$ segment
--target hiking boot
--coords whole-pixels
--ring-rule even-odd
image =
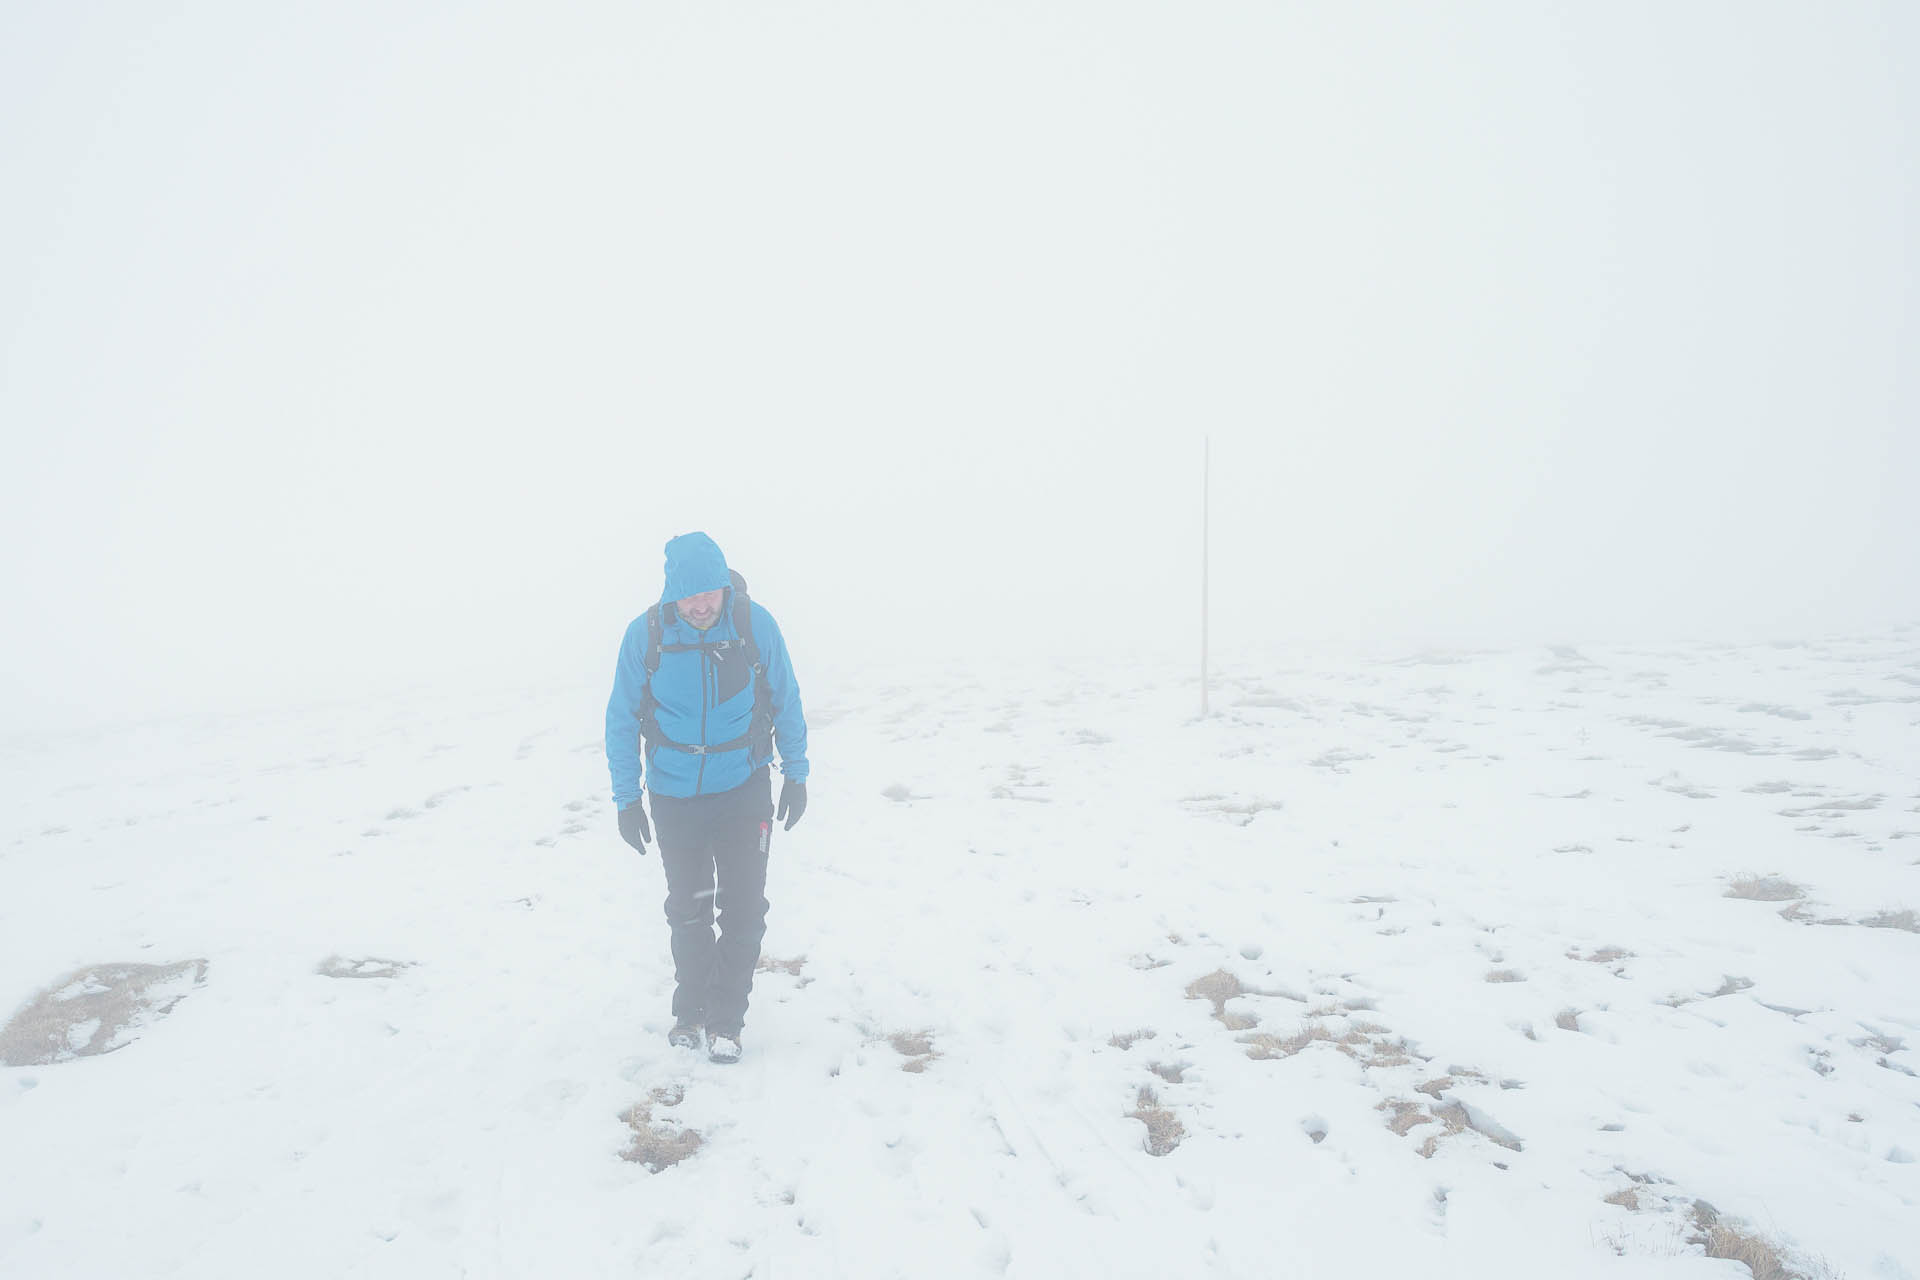
[[[691,1049],[697,1051],[702,1047],[703,1037],[703,1027],[698,1023],[679,1021],[671,1030],[668,1038],[672,1047]]]
[[[709,1039],[708,1054],[710,1061],[721,1064],[730,1064],[738,1062],[743,1052],[739,1032],[729,1035],[716,1033]]]

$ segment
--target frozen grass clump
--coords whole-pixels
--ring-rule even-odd
[[[1144,1145],[1149,1154],[1163,1157],[1178,1147],[1185,1135],[1184,1126],[1173,1113],[1160,1105],[1152,1088],[1142,1085],[1138,1091],[1135,1109],[1129,1113],[1130,1117],[1141,1121],[1146,1127],[1147,1133]]]
[[[645,1166],[650,1172],[657,1173],[690,1157],[700,1149],[704,1140],[698,1132],[673,1123],[656,1123],[651,1115],[654,1106],[674,1107],[683,1100],[685,1090],[676,1084],[653,1088],[647,1100],[635,1104],[619,1117],[632,1131],[632,1140],[620,1156],[627,1161]]]
[[[1893,929],[1920,934],[1920,914],[1912,909],[1903,909],[1898,911],[1882,911],[1859,922],[1867,927]]]
[[[1781,902],[1799,899],[1805,896],[1805,888],[1780,876],[1739,876],[1730,882],[1724,896],[1738,899],[1768,902]]]

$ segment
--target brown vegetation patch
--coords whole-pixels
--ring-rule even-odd
[[[1516,983],[1526,981],[1524,975],[1515,970],[1509,969],[1497,969],[1488,972],[1485,976],[1485,981],[1489,983]]]
[[[1624,959],[1633,958],[1635,954],[1629,950],[1614,946],[1605,946],[1585,956],[1579,954],[1577,949],[1567,952],[1568,958],[1596,964],[1610,964]]]
[[[1738,899],[1769,902],[1779,902],[1799,899],[1805,896],[1804,887],[1779,876],[1739,876],[1730,882],[1723,896]]]
[[[413,966],[413,962],[384,959],[376,957],[350,959],[336,954],[328,957],[317,965],[315,971],[319,975],[339,979],[361,979],[390,978]]]
[[[1149,1069],[1157,1076],[1169,1083],[1177,1084],[1182,1082],[1187,1064],[1183,1063],[1153,1064]]]
[[[1291,1036],[1283,1037],[1264,1032],[1238,1037],[1239,1042],[1249,1046],[1246,1052],[1246,1056],[1257,1061],[1290,1057],[1300,1052],[1315,1041],[1333,1042],[1334,1037],[1323,1024],[1314,1023]]]
[[[1230,1031],[1242,1031],[1249,1030],[1259,1025],[1259,1018],[1255,1015],[1222,1010],[1212,1015]]]
[[[1427,1136],[1418,1153],[1424,1158],[1432,1159],[1442,1140],[1466,1131],[1470,1126],[1468,1115],[1464,1107],[1457,1103],[1444,1103],[1434,1109],[1432,1118],[1441,1124],[1442,1132]]]
[[[1873,916],[1865,918],[1860,923],[1868,927],[1894,929],[1920,934],[1920,914],[1911,908],[1898,911],[1883,911]]]
[[[112,1052],[131,1042],[141,1028],[165,1016],[182,998],[204,981],[208,965],[202,958],[165,965],[124,963],[100,965],[74,971],[54,982],[0,1027],[0,1065],[16,1067],[46,1065]]]
[[[1206,999],[1213,1004],[1216,1017],[1224,1013],[1226,1001],[1246,993],[1246,989],[1234,973],[1221,969],[1197,979],[1187,986],[1185,993],[1188,999]]]
[[[803,955],[789,959],[783,959],[770,956],[762,956],[756,966],[756,972],[781,972],[795,976],[800,975],[807,957]]]
[[[1394,1114],[1388,1122],[1389,1129],[1397,1136],[1404,1136],[1418,1125],[1434,1123],[1434,1117],[1428,1114],[1420,1104],[1404,1099],[1384,1099],[1376,1106],[1376,1110],[1392,1110]]]
[[[1155,1038],[1157,1033],[1150,1029],[1141,1029],[1127,1033],[1116,1033],[1107,1041],[1111,1046],[1124,1050],[1131,1048],[1133,1044],[1141,1040]]]
[[[889,1035],[889,1042],[895,1050],[908,1060],[902,1064],[902,1070],[912,1073],[923,1073],[929,1064],[940,1056],[933,1046],[932,1034],[928,1029],[910,1032],[897,1032]]]
[[[1390,1067],[1406,1065],[1416,1057],[1410,1045],[1404,1040],[1394,1040],[1378,1039],[1373,1041],[1368,1060],[1368,1065],[1380,1067]]]
[[[652,1089],[648,1100],[634,1104],[619,1117],[632,1130],[632,1140],[620,1156],[627,1161],[644,1165],[650,1172],[657,1173],[691,1156],[701,1147],[703,1140],[699,1133],[670,1121],[658,1122],[653,1120],[652,1109],[655,1105],[670,1107],[678,1105],[684,1098],[684,1089],[676,1084]]]
[[[1138,1091],[1135,1109],[1128,1114],[1132,1118],[1142,1121],[1147,1130],[1144,1146],[1148,1153],[1155,1156],[1166,1156],[1178,1146],[1185,1136],[1184,1126],[1172,1112],[1159,1105],[1157,1096],[1151,1087],[1142,1085]]]
[[[1708,1258],[1732,1260],[1747,1266],[1755,1280],[1803,1280],[1800,1272],[1789,1269],[1783,1256],[1775,1247],[1761,1237],[1724,1224],[1715,1224],[1706,1230],[1705,1249]]]
[[[1448,1074],[1443,1076],[1430,1080],[1416,1087],[1416,1091],[1438,1100],[1444,1091],[1454,1086],[1454,1078]]]
[[[1638,1188],[1630,1187],[1620,1191],[1615,1192],[1603,1198],[1605,1203],[1624,1208],[1630,1211],[1636,1211],[1640,1208]]]

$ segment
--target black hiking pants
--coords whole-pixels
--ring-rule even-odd
[[[672,1010],[679,1022],[704,1023],[713,1034],[737,1036],[742,1027],[765,929],[768,850],[774,809],[769,769],[763,767],[731,791],[686,799],[651,794],[651,808],[668,887],[664,910],[670,926],[676,984]]]

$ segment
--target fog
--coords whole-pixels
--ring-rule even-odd
[[[1071,2],[902,5],[829,0],[815,5],[8,5],[0,15],[0,519],[1,717],[37,726],[483,683],[534,686],[604,678],[626,621],[658,595],[662,543],[689,528],[709,531],[784,623],[804,676],[809,655],[1174,653],[1197,648],[1202,437],[1211,438],[1213,639],[1223,655],[1282,643],[1371,652],[1550,641],[1792,638],[1917,620],[1920,349],[1920,10],[1900,4],[1326,5]]]

